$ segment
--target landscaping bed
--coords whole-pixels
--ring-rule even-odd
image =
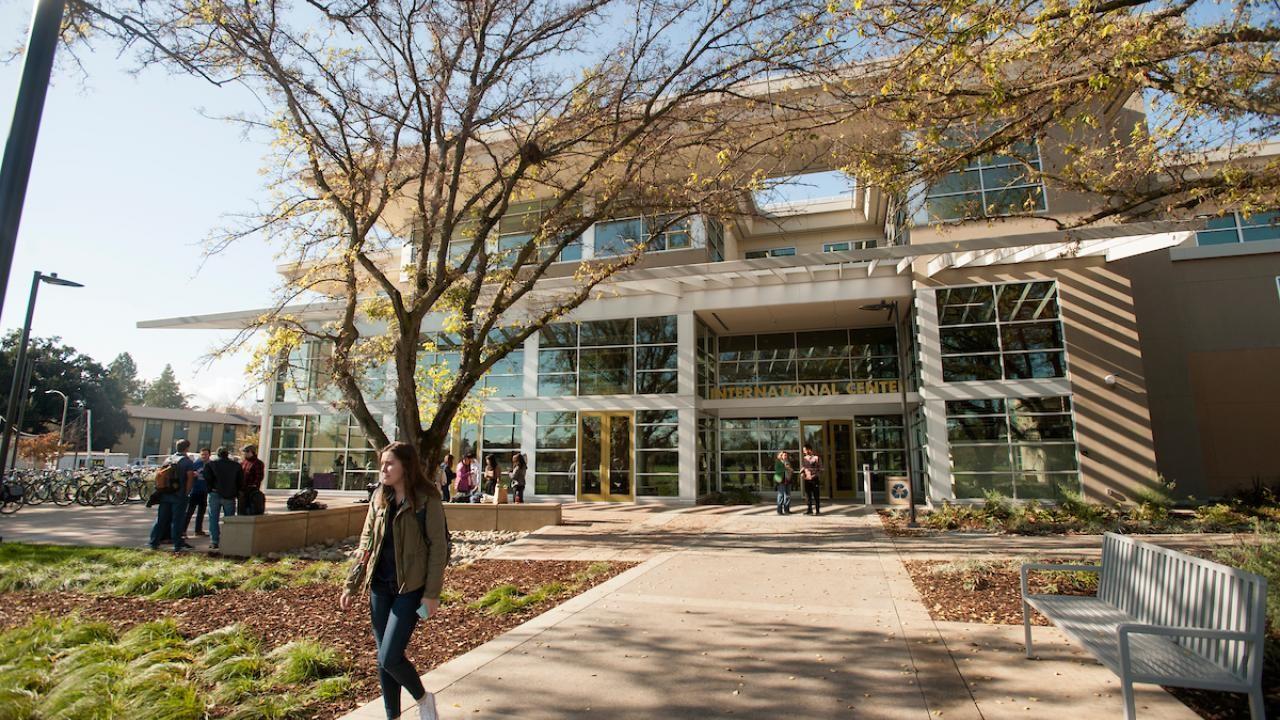
[[[1097,559],[1065,558],[1012,558],[1006,559],[944,561],[936,560],[904,561],[905,566],[933,619],[940,621],[1017,625],[1022,623],[1019,567],[1025,562],[1072,563],[1095,564]],[[1199,553],[1221,562],[1268,576],[1268,644],[1263,672],[1263,683],[1268,717],[1280,717],[1280,541],[1257,546],[1243,546]],[[1223,720],[1249,717],[1247,696],[1242,694],[1171,688],[1165,688],[1204,718]],[[1088,595],[1096,593],[1097,579],[1094,573],[1068,572],[1036,572],[1028,580],[1031,592]],[[1045,618],[1033,612],[1032,624],[1049,625]]]
[[[334,718],[378,696],[376,656],[365,599],[344,614],[337,604],[345,564],[288,560],[273,563],[243,562],[133,551],[1,545],[0,551],[0,607],[0,720],[63,715],[79,717],[254,718]],[[626,569],[631,563],[480,560],[447,569],[440,613],[417,630],[408,654],[421,673],[477,646]],[[51,563],[36,587],[14,588],[14,573],[33,555]],[[152,564],[133,569],[152,582],[126,584],[123,565],[130,559]],[[218,574],[234,579],[235,585],[213,588],[201,578]],[[115,584],[87,579],[80,571],[98,564],[98,577],[116,578]],[[77,705],[93,694],[112,697],[112,703]],[[173,596],[181,586],[190,590],[189,597]]]
[[[990,494],[984,502],[960,504],[945,502],[932,509],[917,509],[918,528],[908,528],[908,511],[880,509],[879,515],[887,532],[898,536],[923,535],[944,531],[1031,535],[1066,534],[1098,534],[1108,531],[1127,534],[1212,533],[1255,533],[1280,531],[1280,509],[1273,504],[1255,505],[1239,502],[1210,504],[1190,509],[1177,509],[1168,498],[1149,498],[1135,505],[1107,505],[1083,501],[1077,497],[1069,496],[1054,504],[1043,504],[1035,500],[1014,502],[997,494]]]

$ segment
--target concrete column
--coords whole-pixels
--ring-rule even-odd
[[[683,408],[678,411],[678,456],[679,478],[679,499],[686,501],[695,501],[697,496],[697,411],[693,408]]]
[[[536,411],[523,411],[521,415],[521,446],[528,459],[526,486],[526,496],[533,497],[536,493],[534,481],[537,461],[536,444]],[[522,396],[528,398],[537,397],[537,368],[539,341],[539,334],[535,333],[524,341],[524,351]]]
[[[696,414],[695,403],[697,374],[696,363],[696,319],[692,310],[677,314],[678,392],[689,406],[679,411],[678,446],[679,492],[681,500],[696,500],[697,490]]]
[[[935,503],[954,498],[951,476],[945,412],[945,399],[926,399],[923,404],[925,427],[925,444],[924,449],[929,483],[928,494],[930,501]]]
[[[943,385],[937,293],[934,288],[920,288],[915,291],[917,326],[916,344],[920,359],[921,392],[925,426],[924,454],[925,468],[929,482],[928,496],[934,503],[953,498],[945,412],[945,400],[939,398],[932,392]]]

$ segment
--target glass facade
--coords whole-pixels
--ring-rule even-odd
[[[895,330],[892,326],[754,335],[724,336],[717,339],[717,384],[722,387],[756,385],[793,385],[797,383],[832,382],[878,379],[895,379],[899,377]]]
[[[674,410],[648,411],[636,411],[635,424],[636,430],[635,455],[636,495],[643,496],[675,497],[679,495],[678,468],[678,412]]]
[[[891,476],[905,476],[907,472],[905,442],[901,415],[876,415],[872,416],[856,416],[854,424],[854,472],[860,479],[864,467],[870,467],[874,493],[884,487],[886,479]]]
[[[923,206],[914,220],[919,225],[940,222],[996,217],[1045,211],[1047,207],[1043,182],[1039,177],[1041,166],[1038,144],[1033,140],[1016,144],[1005,153],[983,156],[974,160],[965,169],[948,173],[927,188]]]
[[[1071,402],[1068,397],[1046,397],[951,401],[946,402],[947,430],[955,498],[982,498],[988,492],[996,492],[1006,497],[1021,499],[1061,500],[1068,492],[1081,492]]]
[[[672,215],[658,216],[638,216],[599,222],[594,225],[595,239],[594,251],[596,257],[620,256],[631,252],[642,243],[646,244],[646,252],[656,252],[691,248],[692,244],[689,219],[674,220]]]
[[[536,437],[536,454],[534,485],[535,495],[573,495],[576,489],[578,424],[576,412],[537,412],[536,417],[537,424]]]
[[[538,395],[544,397],[675,393],[677,388],[676,360],[677,356],[675,315],[643,318],[553,324],[541,329],[538,365]]]
[[[801,440],[799,421],[795,418],[722,418],[719,422],[719,436],[720,450],[718,454],[720,489],[742,488],[757,491],[773,490],[773,470],[777,453],[786,449],[798,462]]]
[[[163,426],[162,422],[158,420],[147,419],[144,423],[142,446],[142,456],[148,456],[161,454],[161,437]]]
[[[376,450],[371,447],[364,432],[346,412],[326,415],[280,415],[272,418],[269,464],[267,471],[267,488],[288,490],[311,485],[318,490],[363,490],[367,483],[376,482],[379,468]]]
[[[937,292],[943,377],[943,381],[1001,380],[1066,377],[1066,360],[1056,281],[1044,281],[943,289]]]
[[[488,397],[521,397],[523,393],[523,370],[525,353],[521,345],[518,348],[496,361],[482,377],[474,390]],[[455,374],[460,364],[460,342],[457,337],[446,333],[429,333],[422,336],[422,344],[431,346],[435,350],[422,352],[418,359],[419,367],[424,369],[442,364]],[[499,329],[491,332],[489,338],[490,343],[504,343],[510,336],[509,330]]]

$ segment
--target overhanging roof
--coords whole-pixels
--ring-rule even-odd
[[[917,262],[925,263],[921,274],[931,276],[950,268],[1035,262],[1086,257],[1104,257],[1108,262],[1181,245],[1202,225],[1195,221],[1160,221],[914,244],[845,251],[625,270],[601,285],[601,291],[615,297],[658,295],[680,296],[692,292],[756,287],[799,281],[824,281],[900,275]],[[269,308],[243,311],[142,321],[138,328],[243,329],[270,312]],[[337,301],[322,301],[285,307],[283,311],[303,319],[330,319],[343,305]],[[555,295],[578,285],[578,279],[568,276],[541,280],[532,296]]]

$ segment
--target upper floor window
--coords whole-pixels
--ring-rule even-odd
[[[596,257],[603,257],[624,255],[631,252],[642,243],[646,245],[646,252],[685,249],[692,247],[689,219],[674,220],[669,216],[642,216],[604,221],[596,224],[594,253]]]
[[[746,259],[753,259],[769,257],[788,257],[797,255],[795,247],[782,247],[769,249],[747,251],[745,255]]]
[[[823,246],[823,252],[839,252],[855,250],[862,250],[876,247],[876,242],[873,238],[868,240],[850,241],[831,243],[825,243]]]
[[[1043,182],[1038,176],[1042,168],[1038,144],[1033,140],[1017,143],[1005,153],[982,156],[974,160],[964,169],[948,173],[930,186],[926,192],[923,206],[914,218],[917,225],[958,220],[998,217],[1046,211],[1047,207]]]
[[[1207,221],[1205,230],[1199,231],[1196,236],[1197,244],[1203,246],[1280,239],[1280,210],[1267,212],[1262,212],[1249,216],[1236,212],[1231,212],[1220,217],[1212,218]]]
[[[495,362],[475,386],[476,390],[488,389],[489,397],[519,397],[523,395],[523,375],[524,353],[521,344],[515,349]],[[419,354],[418,366],[425,368],[442,364],[451,374],[459,371],[461,355],[461,343],[458,337],[445,333],[426,333],[423,338],[424,343],[430,343],[432,349]],[[491,344],[506,342],[513,331],[499,328],[491,331],[487,341]]]
[[[677,333],[675,316],[654,317],[550,324],[540,330],[540,348],[538,362],[538,395],[545,397],[584,395],[649,394],[673,393],[677,391]]]
[[[1066,377],[1066,366],[1064,344],[1055,281],[1044,281],[942,289],[938,294],[943,381],[1001,380]]]

